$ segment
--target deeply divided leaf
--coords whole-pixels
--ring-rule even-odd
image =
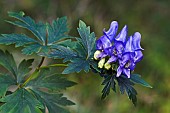
[[[68,101],[66,97],[65,96],[64,98],[62,94],[54,93],[45,92],[38,90],[33,90],[34,94],[41,103],[43,103],[44,107],[48,107],[47,108],[49,112],[50,113],[68,113],[70,112],[63,107],[63,106],[72,105],[74,105],[74,103],[69,100]]]
[[[91,66],[93,67],[94,64],[93,57],[95,45],[95,35],[94,33],[90,33],[90,27],[87,27],[85,23],[82,21],[80,21],[78,30],[80,37],[81,38],[76,38],[77,41],[73,43],[75,44],[71,47],[70,43],[65,43],[64,46],[52,45],[54,46],[52,46],[54,50],[50,53],[45,56],[47,56],[53,58],[63,58],[64,60],[64,62],[69,61],[70,61],[67,68],[63,71],[63,74],[67,74],[75,72],[80,72],[81,70],[85,70],[83,71],[88,72]],[[69,41],[64,41],[67,42]],[[59,43],[62,44],[64,43]]]
[[[102,91],[102,97],[100,98],[104,99],[107,95],[108,96],[110,92],[110,87],[115,93],[116,91],[116,87],[115,86],[116,84],[114,78],[115,80],[115,76],[109,76],[105,77],[105,78],[102,84],[103,86],[104,84],[104,87]]]
[[[67,19],[66,17],[58,18],[58,19],[53,21],[51,26],[49,23],[38,22],[36,23],[32,18],[28,16],[23,16],[25,15],[24,12],[18,12],[20,13],[12,12],[8,12],[9,16],[16,19],[16,21],[6,21],[14,25],[18,26],[22,28],[25,28],[32,32],[35,37],[30,37],[24,34],[4,34],[1,36],[0,37],[0,44],[4,44],[8,45],[11,44],[15,44],[16,47],[22,46],[24,47],[22,50],[23,54],[30,55],[34,53],[49,53],[53,47],[51,46],[59,45],[63,45],[65,40],[69,38],[74,38],[70,36],[69,37],[68,32],[69,30],[67,26]],[[46,49],[45,51],[43,50]]]
[[[146,87],[152,88],[151,84],[150,86],[149,84],[150,83],[148,83],[142,79],[140,75],[136,74],[132,74],[130,80],[135,83],[140,84]]]
[[[20,89],[15,92],[14,93],[4,97],[0,99],[0,101],[4,103],[0,108],[0,112],[3,113],[41,113],[41,110],[39,109],[44,109],[43,105],[29,92],[25,89],[24,88]]]
[[[124,94],[125,91],[126,93],[129,98],[133,103],[136,107],[137,101],[137,96],[136,98],[137,93],[135,89],[133,87],[134,83],[132,82],[127,78],[123,75],[119,76],[121,77],[116,78],[117,81],[120,89],[121,94]]]
[[[50,73],[50,70],[44,69],[42,70],[41,70],[37,78],[34,79],[27,84],[26,87],[30,88],[39,101],[48,109],[49,113],[68,113],[68,111],[62,106],[70,105],[74,105],[74,103],[69,100],[68,101],[66,97],[63,97],[63,94],[59,93],[62,90],[72,86],[76,84],[75,83],[66,79],[59,75],[54,73]]]
[[[16,77],[17,75],[17,66],[12,55],[7,51],[3,52],[4,51],[0,50],[0,65],[4,67],[5,68],[10,72]]]
[[[31,70],[30,66],[31,66],[33,61],[35,61],[33,59],[25,60],[25,59],[19,64],[17,74],[17,82],[20,83],[24,80],[24,78]]]
[[[45,88],[52,91],[53,90],[58,91],[68,88],[66,87],[70,87],[76,84],[75,82],[69,81],[68,80],[64,78],[60,75],[56,73],[51,73],[50,70],[44,69],[42,69],[39,73],[37,78],[34,79],[27,84],[27,86],[32,88],[34,89]]]
[[[5,96],[6,93],[9,87],[9,86],[17,84],[16,83],[14,77],[10,76],[12,75],[6,74],[0,74],[0,97],[3,96]]]
[[[86,54],[86,59],[90,58],[91,56],[92,54],[93,56],[94,51],[93,51],[95,44],[95,36],[94,32],[90,33],[90,27],[86,27],[86,25],[82,20],[81,22],[80,20],[79,25],[78,31],[81,38],[82,39],[79,39],[80,42],[83,46],[86,51],[87,55]]]

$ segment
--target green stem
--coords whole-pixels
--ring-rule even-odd
[[[42,57],[42,58],[38,66],[37,65],[37,69],[25,80],[25,82],[20,86],[23,87],[35,76],[36,76],[36,73],[37,75],[39,71],[41,67],[41,66],[43,63],[45,59],[45,57]]]
[[[69,66],[66,64],[51,64],[53,65],[44,66],[40,67],[40,69],[52,67],[57,67],[62,66],[66,67],[64,66]]]
[[[42,58],[37,68],[39,69],[43,63],[45,59],[45,57],[42,57]]]
[[[37,73],[38,75],[39,69],[36,69],[26,80],[21,86],[22,87],[23,87],[35,76],[36,76]]]

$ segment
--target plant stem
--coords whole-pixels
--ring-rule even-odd
[[[45,59],[45,57],[42,57],[42,58],[39,64],[36,69],[25,81],[21,86],[22,87],[23,87],[36,75],[39,71],[41,67],[41,66],[43,63]]]
[[[40,68],[43,63],[45,59],[45,57],[42,57],[42,58],[37,68],[38,70]]]
[[[51,64],[53,65],[44,66],[40,67],[40,69],[52,67],[57,67],[62,66],[66,67],[64,66],[69,66],[66,64]]]
[[[39,69],[36,69],[25,81],[21,86],[22,87],[23,87],[36,75],[39,71]]]

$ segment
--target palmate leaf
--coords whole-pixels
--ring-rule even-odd
[[[104,80],[102,84],[103,86],[104,84],[104,87],[102,91],[102,96],[101,98],[103,99],[107,96],[109,95],[110,91],[111,88],[115,93],[116,91],[116,82],[114,81],[117,81],[119,88],[119,89],[122,95],[123,93],[124,95],[125,91],[128,97],[136,107],[137,100],[137,96],[136,98],[137,93],[135,89],[133,87],[134,83],[132,82],[131,81],[131,80],[123,75],[119,76],[121,77],[116,77],[113,73],[113,75],[106,75],[104,76]]]
[[[0,74],[0,102],[4,103],[0,107],[0,113],[45,113],[45,107],[47,107],[49,112],[50,113],[68,113],[68,111],[62,106],[73,105],[74,105],[74,103],[70,101],[60,93],[60,91],[72,86],[76,84],[75,82],[69,81],[61,76],[55,73],[53,73],[48,69],[41,69],[43,70],[37,69],[34,74],[29,75],[31,69],[30,66],[32,65],[33,59],[25,60],[23,60],[17,67],[16,65],[13,57],[8,51],[4,52],[0,50],[1,53],[0,58],[0,65],[7,69],[10,73],[6,74]],[[18,86],[16,90],[10,94],[6,95],[6,93],[8,89],[11,85],[16,85]],[[27,84],[26,80],[31,80]],[[13,76],[15,74],[17,76]],[[27,79],[24,78],[27,77]],[[31,77],[30,79],[28,78]]]
[[[44,104],[44,106],[46,106],[49,112],[50,113],[69,113],[69,111],[63,108],[63,106],[74,105],[74,103],[66,99],[68,98],[64,97],[61,97],[64,95],[55,93],[44,92],[39,90],[33,90],[34,95],[35,95],[40,102]]]
[[[105,76],[104,82],[103,80],[102,85],[105,85],[102,91],[102,97],[101,98],[103,99],[107,97],[105,96],[108,96],[110,92],[110,88],[112,88],[113,91],[116,92],[116,87],[115,86],[116,84],[114,78],[115,80],[115,76],[107,76],[106,78]]]
[[[0,50],[0,65],[4,67],[5,68],[10,72],[16,77],[17,75],[17,66],[12,55],[7,51],[3,52],[4,51]]]
[[[24,47],[22,50],[23,54],[30,55],[34,53],[38,53],[42,52],[47,53],[52,50],[52,46],[57,45],[66,45],[67,41],[64,40],[68,38],[74,38],[67,34],[69,30],[67,26],[67,19],[66,17],[58,18],[58,19],[53,21],[51,26],[49,23],[43,24],[45,23],[41,22],[36,23],[33,19],[28,16],[23,16],[25,15],[24,12],[18,12],[20,13],[12,12],[8,12],[9,16],[14,18],[18,20],[16,21],[6,21],[12,24],[20,27],[25,28],[32,32],[35,36],[37,38],[32,38],[24,34],[3,34],[0,38],[0,44],[4,44],[8,45],[11,44],[15,44],[16,47],[22,46]],[[45,48],[45,52],[44,50]]]
[[[63,97],[63,94],[59,93],[61,91],[59,90],[67,89],[65,88],[70,87],[76,84],[75,82],[69,81],[61,76],[55,73],[51,73],[50,70],[44,69],[42,69],[39,74],[38,77],[29,82],[26,86],[26,88],[32,91],[37,98],[44,106],[44,109],[46,106],[49,112],[50,113],[70,113],[62,106],[73,105],[75,104],[69,100],[68,101],[66,97]]]
[[[53,51],[49,54],[47,56],[54,58],[64,58],[64,62],[68,61],[72,61],[68,64],[68,66],[63,72],[63,74],[67,74],[75,72],[80,72],[81,70],[85,70],[83,71],[88,72],[91,66],[93,67],[94,63],[95,64],[93,60],[92,60],[94,52],[95,46],[95,37],[96,39],[94,32],[90,33],[90,27],[87,27],[85,23],[82,21],[80,21],[79,24],[78,33],[79,31],[80,38],[75,38],[78,40],[75,42],[75,46],[72,48],[70,48],[70,46],[65,47],[57,46],[53,46],[55,50]]]
[[[18,65],[20,66],[17,66],[13,57],[12,54],[11,54],[7,51],[3,52],[5,51],[0,50],[0,65],[4,67],[5,69],[9,71],[9,73],[7,74],[0,74],[0,96],[4,96],[5,95],[7,90],[11,85],[15,85],[23,83],[23,82],[25,79],[26,75],[28,75],[28,73],[29,73],[31,69],[29,68],[32,64],[33,60],[34,59],[24,60]]]
[[[27,87],[30,87],[34,89],[45,88],[47,88],[49,90],[59,91],[68,88],[66,87],[70,87],[76,84],[75,82],[69,81],[68,80],[64,78],[60,75],[56,73],[51,73],[49,69],[40,69],[42,70],[38,73],[37,77],[38,75],[38,77],[34,79],[27,84]]]
[[[135,89],[133,87],[134,83],[130,81],[131,80],[127,78],[123,75],[121,75],[121,76],[116,78],[117,81],[120,89],[121,94],[124,94],[125,91],[127,95],[134,105],[136,106],[137,102],[137,96],[136,98],[137,93]]]
[[[150,86],[149,84],[150,83],[148,83],[142,79],[140,75],[136,74],[131,74],[131,76],[130,80],[135,83],[142,85],[146,87],[152,88],[151,84]]]
[[[5,95],[9,87],[10,86],[16,84],[16,82],[13,76],[12,76],[8,74],[0,74],[0,98],[1,96],[5,96]]]
[[[25,59],[19,64],[17,74],[17,83],[22,83],[25,77],[31,70],[30,66],[31,66],[34,60],[34,59],[25,60]]]
[[[78,31],[81,38],[77,38],[80,42],[81,45],[82,43],[84,50],[85,48],[86,54],[86,59],[90,58],[93,54],[94,52],[95,40],[96,38],[94,32],[90,33],[90,27],[86,27],[86,25],[82,20],[81,22],[80,20],[79,25]]]
[[[0,99],[1,102],[5,102],[4,103],[0,108],[0,112],[3,113],[42,113],[40,109],[44,109],[43,105],[29,92],[26,89],[22,88],[18,90],[12,94],[11,94]]]

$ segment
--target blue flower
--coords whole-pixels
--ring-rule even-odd
[[[126,39],[127,35],[127,26],[125,25],[123,29],[121,31],[116,37],[116,35],[118,28],[118,23],[115,21],[113,21],[110,26],[109,30],[107,31],[103,30],[103,34],[105,34],[99,38],[96,42],[96,49],[102,52],[99,54],[95,54],[95,56],[93,56],[97,59],[99,58],[101,59],[109,55],[109,56],[113,56],[112,57],[109,61],[109,62],[113,62],[115,58],[116,59],[118,59],[114,57],[121,57],[123,49],[123,47],[125,44]],[[114,46],[113,44],[114,42]]]
[[[103,68],[103,67],[108,70],[112,69],[114,70],[117,70],[117,72],[116,76],[118,77],[122,74],[126,75],[129,79],[130,77],[131,71],[133,71],[135,69],[136,63],[143,59],[143,55],[141,50],[143,50],[140,45],[141,35],[139,32],[136,32],[131,36],[128,37],[128,33],[128,29],[126,25],[124,26],[118,35],[116,35],[118,28],[118,23],[115,21],[113,21],[110,26],[109,30],[107,31],[103,30],[103,36],[100,37],[96,42],[96,47],[97,51],[94,54],[94,58],[95,60],[99,60],[98,65],[99,68]],[[112,67],[112,64],[117,65],[117,66]],[[113,69],[113,68],[118,67],[117,69]],[[128,38],[127,40],[127,36]]]
[[[129,79],[130,77],[130,71],[133,71],[137,62],[140,62],[138,61],[142,60],[143,56],[142,52],[140,51],[143,50],[140,45],[141,36],[139,32],[135,32],[137,33],[134,33],[134,35],[129,37],[128,41],[126,43],[122,58],[119,59],[119,66],[117,70],[117,75],[115,76],[119,77],[122,73],[126,75]]]

